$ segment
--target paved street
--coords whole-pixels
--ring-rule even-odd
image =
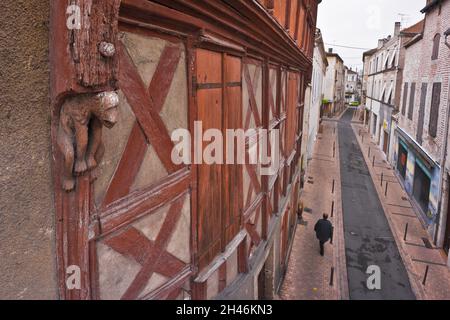
[[[349,109],[342,118],[338,125],[339,139],[343,214],[344,220],[344,228],[350,299],[415,299],[408,278],[407,272],[404,266],[375,188],[351,125],[353,110]],[[367,268],[372,265],[379,266],[382,273],[381,290],[368,291],[366,283],[368,277],[366,273]]]
[[[341,209],[339,176],[338,149],[333,152],[333,148],[337,143],[337,121],[323,121],[323,132],[319,135],[315,145],[313,157],[309,164],[306,176],[307,180],[301,198],[305,206],[305,210],[303,215],[304,223],[298,225],[293,244],[290,261],[283,286],[280,293],[281,300],[339,300],[348,298],[346,272],[344,254],[344,240],[342,224],[342,213]],[[327,243],[325,249],[325,257],[319,256],[319,244],[314,231],[314,226],[324,213],[330,213],[334,203],[334,215],[330,219],[334,225],[335,229],[333,244]],[[331,268],[334,268],[333,281],[331,281]],[[333,191],[333,179],[335,183]]]

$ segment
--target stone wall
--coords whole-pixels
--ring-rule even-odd
[[[0,100],[0,162],[0,284],[0,299],[57,299],[57,290],[54,247],[54,211],[53,188],[51,169],[50,118],[49,98],[48,29],[50,1],[32,0],[3,0],[0,15]]]

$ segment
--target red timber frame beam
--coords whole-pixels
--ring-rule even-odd
[[[61,125],[64,111],[63,106],[82,97],[95,97],[98,93],[111,92],[117,89],[118,71],[118,59],[115,53],[117,43],[120,0],[101,1],[83,0],[60,0],[51,2],[50,25],[50,54],[52,131],[51,135],[53,146],[53,168],[56,215],[56,235],[57,267],[60,299],[80,300],[91,299],[93,295],[91,284],[91,271],[96,267],[90,256],[95,252],[89,245],[90,233],[98,228],[92,215],[91,182],[91,175],[87,174],[77,177],[74,190],[70,192],[63,191],[60,178],[64,171],[64,160],[62,152],[58,149]],[[80,288],[68,288],[66,281],[70,275],[71,266],[76,266],[80,272]],[[75,105],[80,108],[79,113],[83,104]]]
[[[169,29],[184,30],[185,35],[197,32],[205,32],[213,34],[245,48],[249,54],[266,56],[273,62],[288,64],[302,71],[307,71],[312,59],[306,56],[304,52],[300,50],[287,31],[281,28],[274,18],[255,1],[233,0],[198,0],[194,1],[178,0],[156,0],[152,2],[144,0],[122,0],[121,19],[129,23],[156,25]]]

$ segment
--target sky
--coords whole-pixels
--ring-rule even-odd
[[[319,7],[318,20],[317,25],[322,31],[326,49],[333,47],[333,51],[339,54],[347,66],[359,70],[363,68],[362,57],[363,52],[368,50],[343,48],[337,46],[348,46],[368,49],[375,48],[378,43],[378,39],[384,38],[393,34],[396,21],[402,22],[402,27],[409,27],[424,18],[420,11],[426,5],[426,0],[323,0]]]

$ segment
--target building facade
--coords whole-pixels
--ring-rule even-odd
[[[383,151],[388,161],[392,163],[393,149],[394,139],[391,139],[396,127],[395,119],[399,109],[401,92],[400,87],[402,83],[404,60],[404,43],[409,40],[420,32],[421,26],[421,22],[415,25],[406,29],[401,30],[401,25],[398,21],[395,25],[394,34],[378,41],[378,47],[364,54],[365,65],[368,69],[364,71],[367,80],[365,105],[369,112],[369,119],[366,118],[369,128],[370,133],[377,144]]]
[[[404,182],[405,188],[410,195],[417,208],[421,222],[425,225],[439,247],[443,247],[448,255],[450,244],[450,222],[448,218],[449,178],[448,143],[448,131],[449,101],[450,49],[445,34],[450,28],[450,1],[428,1],[427,5],[422,11],[425,15],[423,29],[421,33],[405,44],[405,57],[404,80],[402,84],[401,107],[396,135],[395,155],[396,169]]]
[[[315,43],[313,59],[313,67],[311,84],[308,88],[305,96],[310,98],[304,101],[306,105],[305,112],[305,126],[307,134],[305,144],[307,148],[307,160],[309,161],[312,157],[317,136],[319,129],[319,125],[321,117],[322,104],[324,97],[324,85],[328,62],[326,55],[323,38],[320,29],[317,29]]]
[[[358,72],[352,70],[351,68],[345,67],[345,100],[347,104],[350,104],[351,102],[355,102],[359,101],[360,97],[359,86],[360,81],[359,77]]]
[[[344,63],[342,59],[338,54],[334,53],[331,47],[326,54],[328,62],[328,67],[325,79],[324,98],[324,114],[331,116],[341,113],[345,107],[345,68]]]
[[[0,96],[8,116],[1,119],[2,160],[11,164],[1,174],[2,223],[0,227],[0,283],[0,299],[197,299],[230,298],[246,299],[271,298],[280,286],[286,268],[295,227],[300,178],[305,88],[311,76],[318,1],[169,0],[155,1],[132,0],[90,1],[27,1],[25,14],[17,13],[17,1],[5,0],[1,19],[9,23],[3,33],[8,50],[0,50],[4,70],[10,70],[0,81],[6,92]],[[262,175],[262,164],[221,165],[219,161],[185,163],[179,159],[196,159],[197,151],[179,151],[173,139],[174,131],[183,130],[199,141],[201,155],[213,146],[195,124],[201,121],[203,130],[212,129],[219,135],[229,129],[280,131],[279,140],[271,141],[270,155],[277,169]],[[258,135],[244,136],[246,158],[258,140]]]

